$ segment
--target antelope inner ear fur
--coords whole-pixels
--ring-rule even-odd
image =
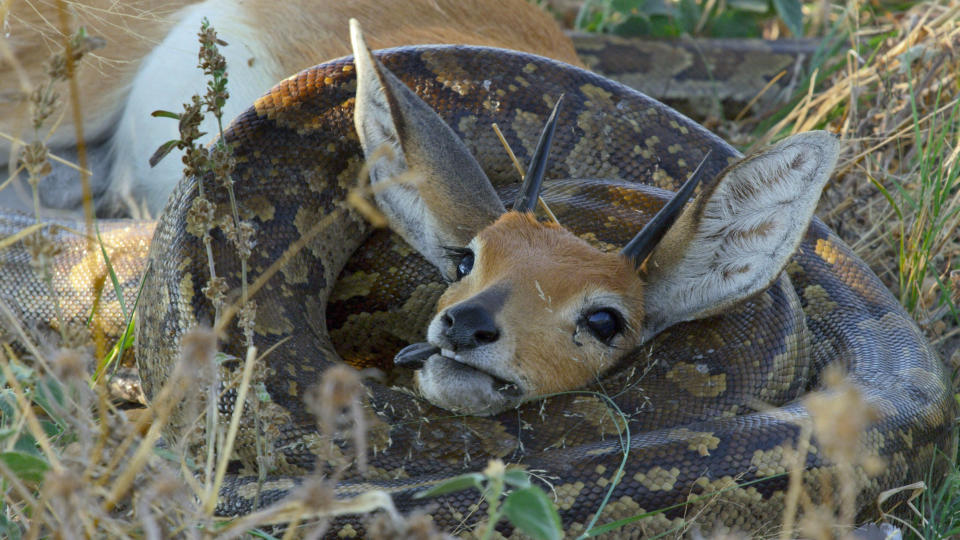
[[[491,184],[477,162],[454,132],[429,106],[372,56],[364,41],[357,20],[351,19],[350,26],[357,73],[357,91],[354,117],[356,129],[368,164],[371,184],[380,187],[375,194],[376,202],[388,219],[390,226],[442,272],[448,278],[452,278],[453,269],[442,246],[464,246],[482,229],[497,219],[505,210]]]
[[[797,248],[813,216],[822,189],[834,168],[838,153],[838,142],[829,132],[817,131],[794,135],[767,150],[736,163],[687,207],[651,254],[644,269],[646,281],[644,337],[648,339],[671,324],[713,315],[767,288],[779,275]]]

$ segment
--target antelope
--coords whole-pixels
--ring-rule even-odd
[[[424,342],[410,345],[396,354],[395,365],[416,369],[414,380],[420,394],[434,405],[465,415],[492,415],[547,394],[582,387],[616,364],[618,360],[672,324],[714,315],[764,290],[780,275],[810,222],[821,191],[835,166],[839,146],[826,131],[795,134],[768,150],[731,165],[686,205],[702,175],[694,173],[678,193],[619,253],[604,253],[557,224],[540,222],[532,214],[541,189],[550,143],[557,125],[556,106],[545,127],[516,201],[507,212],[476,160],[442,119],[370,54],[356,21],[350,23],[357,74],[356,126],[378,204],[392,227],[451,282],[440,298]],[[399,177],[420,179],[416,184],[392,181]]]
[[[373,43],[377,48],[428,43],[441,43],[494,46],[534,53],[581,66],[571,43],[549,14],[526,0],[411,0],[397,3],[378,0],[292,0],[288,1],[186,0],[141,0],[124,4],[109,0],[87,0],[69,3],[74,27],[85,26],[89,35],[105,37],[105,46],[86,55],[77,73],[85,139],[92,143],[90,159],[95,194],[101,195],[99,207],[106,213],[138,212],[143,202],[147,215],[157,216],[181,176],[179,156],[169,156],[152,169],[148,159],[162,143],[178,137],[176,122],[151,117],[151,112],[159,109],[175,111],[206,87],[203,75],[197,68],[196,36],[203,18],[207,18],[229,45],[221,50],[227,59],[230,97],[225,108],[225,122],[239,114],[278,81],[314,64],[351,53],[341,34],[349,17],[356,17],[378,36]],[[30,142],[29,109],[23,103],[32,86],[42,83],[49,55],[62,47],[56,3],[51,0],[29,0],[0,3],[0,24],[9,35],[0,40],[0,132]],[[61,208],[80,207],[79,175],[72,169],[55,164],[52,177],[45,180],[44,201]],[[71,156],[77,140],[69,109],[48,142],[54,152]],[[16,169],[18,146],[0,138],[0,166],[6,164],[11,174]],[[215,120],[210,116],[200,127],[211,138],[219,134]],[[6,207],[17,203],[7,196]]]

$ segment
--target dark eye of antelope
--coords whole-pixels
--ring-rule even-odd
[[[472,251],[467,250],[462,255],[457,263],[456,270],[456,278],[458,281],[470,273],[473,267],[475,257]]]
[[[474,265],[475,256],[471,249],[462,247],[444,246],[443,249],[446,250],[446,256],[455,266],[456,277],[454,281],[458,281],[470,273]]]
[[[591,333],[595,337],[600,341],[607,344],[618,334],[622,331],[623,327],[622,319],[618,312],[611,309],[604,308],[595,310],[585,314],[583,317],[582,322]]]

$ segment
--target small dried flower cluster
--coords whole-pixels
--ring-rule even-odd
[[[223,307],[228,288],[226,280],[218,276],[213,265],[211,231],[218,226],[230,242],[234,244],[245,268],[255,246],[255,227],[252,222],[240,220],[234,195],[232,175],[236,165],[232,150],[221,140],[208,149],[196,142],[204,134],[200,128],[205,112],[212,112],[216,117],[222,134],[222,110],[229,95],[226,89],[227,82],[226,61],[218,49],[227,43],[218,38],[215,30],[205,18],[198,35],[201,46],[198,65],[209,78],[206,96],[194,95],[180,114],[158,110],[153,115],[178,119],[180,138],[169,141],[160,147],[150,159],[153,166],[175,148],[183,151],[184,175],[198,179],[198,193],[186,215],[187,232],[202,239],[207,246],[211,277],[202,291],[218,311]],[[211,174],[215,182],[229,191],[232,215],[218,219],[218,208],[206,194],[203,179]],[[248,344],[252,344],[252,322],[256,308],[252,305],[244,308],[246,315],[241,314],[240,324]]]
[[[228,148],[218,145],[211,150],[198,143],[198,139],[207,134],[199,128],[204,118],[204,108],[210,105],[200,96],[195,94],[189,103],[184,104],[182,112],[178,114],[166,111],[154,111],[154,116],[173,118],[178,120],[179,138],[164,143],[151,157],[150,164],[154,166],[174,149],[179,149],[183,151],[184,176],[197,178],[198,193],[186,215],[186,228],[189,233],[202,239],[210,253],[212,241],[211,231],[217,226],[216,207],[207,196],[204,189],[203,177],[211,171],[214,175],[230,175],[235,162]],[[228,288],[225,278],[217,276],[211,257],[211,275],[207,285],[201,290],[218,312],[222,308]],[[208,27],[207,33],[213,29]],[[204,46],[201,50],[209,50]]]
[[[69,77],[68,58],[75,67],[85,54],[104,47],[106,43],[104,39],[87,35],[85,28],[81,27],[71,38],[63,52],[55,54],[48,60],[47,71],[48,77],[53,81],[60,81],[65,80]]]
[[[181,149],[184,153],[182,159],[184,166],[184,176],[201,178],[210,168],[209,151],[196,141],[206,134],[199,129],[204,117],[202,110],[203,103],[199,95],[194,94],[190,103],[184,103],[182,114],[159,110],[153,112],[153,116],[170,118],[178,120],[179,138],[168,141],[159,147],[151,157],[149,161],[151,166],[155,166],[174,149]],[[200,188],[202,194],[202,182]]]
[[[862,435],[878,419],[878,413],[863,397],[857,388],[844,379],[842,373],[835,369],[828,369],[824,376],[829,391],[813,393],[804,398],[804,402],[810,412],[813,423],[813,432],[827,457],[838,463],[848,463],[867,467],[869,471],[876,471],[877,465],[874,458],[864,454],[861,442]]]
[[[841,369],[829,367],[824,374],[825,389],[805,396],[802,401],[809,411],[812,424],[812,433],[822,454],[833,466],[834,481],[832,486],[826,478],[820,494],[823,498],[818,507],[805,502],[804,516],[800,522],[800,529],[812,537],[831,537],[830,531],[852,527],[856,516],[856,504],[857,496],[867,478],[882,472],[884,465],[883,460],[864,445],[864,435],[878,419],[878,411],[844,375]]]
[[[233,223],[225,219],[221,227],[227,238],[234,243],[242,260],[247,262],[255,245],[254,238],[255,228],[252,222],[240,220],[236,208],[236,202],[232,194],[233,182],[232,176],[236,166],[236,161],[229,146],[222,139],[211,148],[209,154],[210,169],[216,182],[230,191],[231,204],[234,208]],[[227,89],[228,78],[226,61],[219,50],[219,46],[224,46],[228,44],[217,37],[216,32],[205,19],[198,35],[201,45],[199,56],[199,66],[209,78],[207,92],[203,98],[206,110],[214,114],[222,132],[222,120],[223,108],[229,96]]]
[[[394,538],[403,538],[413,540],[445,540],[455,538],[438,530],[431,516],[426,513],[416,513],[400,520],[393,518],[389,513],[381,512],[374,515],[367,525],[370,537],[383,539]]]
[[[232,184],[232,174],[236,165],[236,161],[229,147],[221,142],[213,147],[209,152],[210,166],[216,181],[225,188]]]
[[[60,107],[60,94],[53,87],[54,82],[52,79],[44,86],[35,87],[29,94],[29,101],[31,109],[31,114],[32,124],[35,131],[39,131],[48,118],[54,114]]]
[[[242,221],[233,189],[233,175],[236,163],[232,150],[223,139],[223,108],[228,98],[226,63],[218,48],[225,45],[205,18],[198,36],[200,42],[199,65],[208,78],[206,95],[194,95],[179,114],[165,111],[156,111],[153,115],[177,119],[179,124],[179,138],[164,143],[150,159],[153,166],[174,149],[183,151],[184,174],[197,182],[197,194],[185,216],[187,232],[204,241],[210,273],[202,292],[215,308],[215,325],[219,322],[230,288],[226,276],[217,276],[212,231],[219,228],[225,238],[234,246],[241,262],[241,282],[243,303],[238,314],[237,323],[247,347],[253,347],[257,305],[247,298],[247,264],[255,245],[256,229],[252,221]],[[232,404],[229,396],[236,393],[240,385],[240,373],[236,368],[241,362],[220,363],[219,377],[208,384],[206,428],[187,433],[188,446],[195,449],[212,448],[223,444],[225,424],[217,425],[224,416],[231,416],[235,407],[246,407],[244,414],[253,420],[252,425],[241,428],[247,438],[252,430],[256,439],[257,457],[256,467],[262,472],[275,469],[276,455],[263,428],[272,424],[264,420],[272,413],[265,383],[267,375],[261,362],[256,361],[251,384],[253,391],[244,404]],[[213,113],[221,136],[216,143],[207,147],[197,144],[198,139],[205,134],[201,127],[206,113]],[[223,203],[224,197],[210,191],[217,188],[225,189],[229,198],[229,209]],[[210,457],[196,454],[197,462],[207,461],[207,474],[212,474]],[[231,404],[230,410],[224,410],[224,403]]]
[[[218,277],[214,276],[209,279],[206,286],[202,288],[202,292],[206,298],[210,300],[213,306],[218,309],[222,307],[224,303],[228,286],[226,279],[222,277]]]
[[[215,222],[215,206],[207,199],[198,197],[194,199],[186,216],[186,229],[188,233],[198,237],[204,237],[210,229],[212,229]]]
[[[218,38],[215,29],[210,25],[208,20],[203,19],[201,30],[198,35],[201,46],[199,54],[199,66],[210,79],[208,83],[208,91],[204,99],[206,103],[208,112],[212,112],[220,121],[222,117],[222,110],[229,96],[226,88],[227,82],[226,61],[219,51],[219,46],[227,46],[226,42]]]
[[[68,79],[70,71],[69,65],[76,66],[85,54],[101,47],[105,44],[103,39],[88,36],[81,27],[66,45],[64,51],[52,55],[47,64],[47,80],[30,92],[28,98],[31,114],[31,121],[35,134],[35,141],[27,145],[20,151],[19,161],[26,171],[37,200],[36,192],[39,181],[52,172],[48,159],[48,150],[39,133],[41,129],[50,117],[57,113],[61,106],[61,98],[55,87],[59,83]]]
[[[49,152],[45,143],[41,141],[35,141],[28,144],[21,150],[20,161],[27,173],[31,184],[35,186],[40,179],[51,173],[51,166],[48,159]]]
[[[253,335],[255,330],[257,306],[256,302],[249,300],[241,307],[239,316],[238,325],[243,332],[247,346],[253,346]]]
[[[319,384],[309,389],[304,398],[304,402],[309,412],[317,417],[319,430],[328,437],[338,438],[345,428],[352,425],[351,433],[356,455],[357,468],[363,472],[366,468],[366,420],[364,415],[363,398],[366,394],[366,389],[361,380],[360,375],[356,370],[346,365],[336,364],[326,369]]]
[[[105,43],[102,39],[88,36],[82,27],[76,34],[71,38],[64,51],[52,55],[47,64],[47,74],[48,78],[44,85],[37,86],[29,95],[29,102],[31,110],[31,119],[34,130],[38,132],[49,118],[58,110],[61,104],[60,96],[54,87],[58,83],[68,79],[68,58],[75,67],[86,53],[102,47]],[[49,166],[39,168],[38,159],[42,156],[44,163],[46,159],[46,151],[41,151],[35,146],[45,146],[43,142],[37,141],[26,147],[21,153],[21,161],[25,164],[32,181],[35,174],[42,172],[39,176],[44,176],[49,173]]]
[[[253,249],[256,245],[255,234],[256,236],[256,229],[253,223],[248,220],[240,220],[239,227],[235,227],[233,217],[227,216],[220,222],[220,228],[223,232],[225,237],[235,246],[239,255],[242,260],[249,260]]]
[[[49,231],[45,229],[41,229],[23,238],[22,242],[26,251],[31,255],[30,266],[38,275],[46,276],[51,268],[55,258],[62,252],[62,246],[53,239]]]
[[[61,342],[61,346],[69,350],[80,350],[92,343],[91,329],[86,325],[79,321],[67,321],[60,327]]]
[[[201,132],[199,126],[203,120],[202,103],[199,95],[193,95],[190,103],[184,104],[183,108],[184,112],[180,114],[178,124],[178,130],[180,135],[181,149],[193,148],[197,139],[206,134],[205,132]],[[190,172],[194,174],[200,174],[206,167],[206,152],[192,154],[189,159],[184,159],[184,164],[191,168]]]

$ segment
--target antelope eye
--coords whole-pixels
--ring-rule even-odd
[[[592,334],[600,341],[607,343],[622,330],[622,323],[618,314],[612,310],[608,309],[600,309],[587,314],[584,318],[584,323]]]
[[[459,280],[470,273],[474,264],[474,253],[470,251],[465,252],[457,263],[456,270],[457,280]]]

